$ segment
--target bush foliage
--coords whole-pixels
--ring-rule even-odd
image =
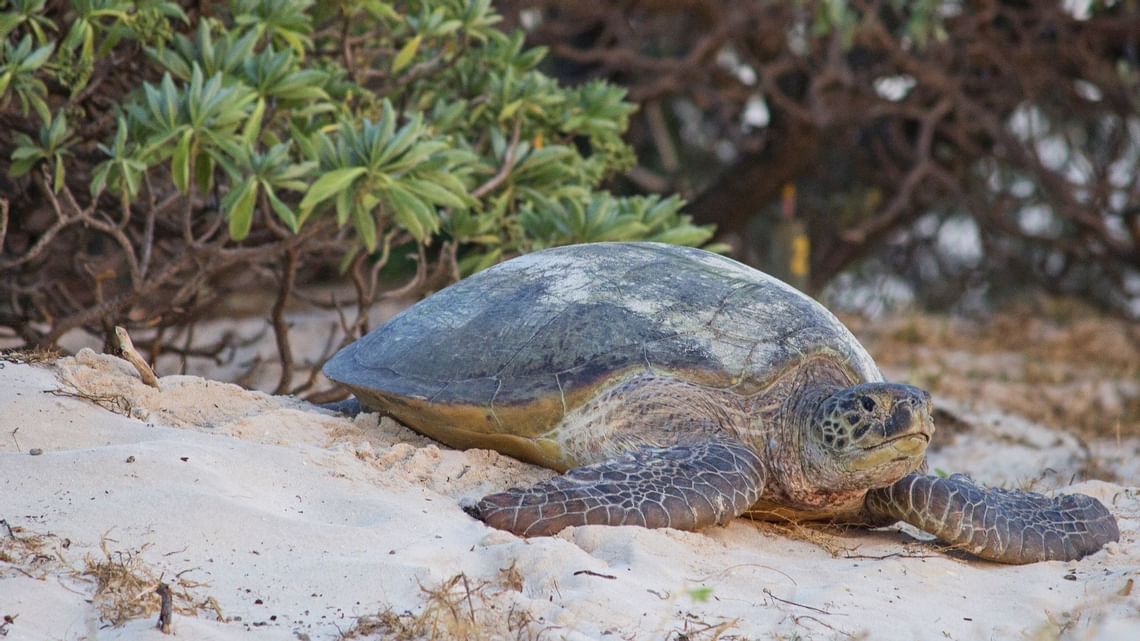
[[[522,33],[502,33],[489,0],[338,0],[237,0],[209,3],[103,0],[11,0],[0,4],[0,126],[13,134],[0,137],[0,214],[0,323],[30,344],[53,344],[67,331],[82,327],[109,337],[115,324],[159,329],[151,355],[162,349],[162,329],[187,324],[236,287],[274,290],[273,314],[286,371],[278,391],[291,390],[287,328],[280,316],[297,286],[324,265],[337,266],[356,286],[359,314],[349,333],[366,330],[363,311],[386,289],[379,273],[395,254],[417,260],[410,288],[422,291],[520,252],[571,242],[640,239],[695,245],[708,241],[712,229],[691,225],[677,198],[616,197],[601,188],[607,178],[632,165],[634,156],[622,137],[633,109],[621,88],[599,81],[566,88],[537,69],[545,50],[525,47]]]

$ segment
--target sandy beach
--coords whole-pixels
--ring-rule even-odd
[[[467,638],[474,639],[1090,639],[1140,639],[1140,487],[1095,481],[1070,484],[1095,452],[1136,452],[1136,438],[1091,443],[1016,416],[940,399],[940,408],[972,424],[971,438],[951,439],[929,455],[932,469],[966,472],[987,483],[1089,493],[1106,503],[1118,518],[1122,540],[1081,561],[1002,566],[944,552],[916,532],[898,526],[875,531],[788,527],[742,520],[697,532],[590,526],[529,540],[493,530],[467,516],[459,506],[486,493],[551,475],[490,451],[452,451],[374,414],[345,419],[306,403],[193,376],[164,375],[157,390],[143,384],[131,366],[119,358],[83,349],[77,356],[41,363],[4,362],[0,374],[0,587],[0,637],[10,640],[167,639],[156,627],[159,599],[152,591],[160,579],[174,590],[173,632],[181,639]],[[1104,457],[1127,479],[1135,456]]]

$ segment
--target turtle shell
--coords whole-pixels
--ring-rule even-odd
[[[819,303],[777,279],[725,257],[698,249],[653,243],[594,243],[554,248],[518,257],[469,277],[421,301],[336,354],[323,368],[326,376],[352,389],[361,401],[449,444],[511,450],[487,439],[487,434],[534,438],[558,424],[564,415],[619,379],[647,371],[745,395],[757,393],[806,356],[824,354],[849,373],[853,382],[883,380],[872,359],[846,328]]]

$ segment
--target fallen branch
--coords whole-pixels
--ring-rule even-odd
[[[166,583],[160,582],[155,591],[159,596],[161,601],[159,617],[156,627],[164,634],[172,634],[173,598],[173,594],[171,589]]]
[[[139,373],[142,380],[147,385],[155,388],[159,388],[157,376],[151,367],[142,357],[135,348],[131,339],[125,328],[120,326],[116,326],[114,331],[122,357],[133,365]]]
[[[271,321],[274,331],[281,369],[279,380],[273,393],[279,395],[287,393],[291,385],[294,372],[294,364],[293,355],[289,340],[289,326],[284,316],[286,307],[293,290],[298,262],[298,253],[296,249],[291,249],[286,252],[279,286],[278,295],[272,309]]]
[[[15,622],[15,619],[20,615],[5,614],[0,622],[0,636],[6,636],[8,632],[7,627]]]
[[[591,576],[608,579],[616,579],[616,576],[600,573],[589,570],[580,570],[573,573],[574,576],[584,575]]]
[[[129,417],[131,414],[133,407],[129,400],[125,396],[110,394],[89,394],[81,392],[74,392],[63,389],[44,390],[45,393],[55,396],[74,398],[86,400],[92,402],[109,411],[122,414]]]

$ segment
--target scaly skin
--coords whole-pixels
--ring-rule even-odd
[[[737,441],[713,439],[665,448],[644,447],[602,463],[578,468],[527,489],[516,488],[485,497],[465,511],[491,526],[526,536],[551,535],[566,527],[595,524],[694,529],[708,525],[726,523],[755,503],[765,482],[766,471],[755,451]]]
[[[712,426],[701,403],[664,405],[669,412],[654,412],[652,403],[636,407],[630,418],[648,420],[661,436],[671,435],[683,441],[666,448],[634,443],[624,453],[578,468],[529,488],[516,488],[488,496],[465,510],[489,525],[525,536],[551,535],[570,525],[631,525],[693,529],[726,522],[758,506],[791,508],[802,518],[831,519],[845,497],[862,498],[862,510],[853,511],[862,521],[883,524],[903,520],[983,559],[1007,563],[1078,559],[1120,538],[1114,518],[1098,500],[1077,493],[1052,499],[1033,493],[980,487],[962,474],[945,479],[914,472],[922,463],[926,443],[933,430],[929,394],[909,386],[874,382],[820,393],[820,389],[802,389],[768,419],[790,421],[766,433],[773,438],[752,439],[736,425]],[[646,401],[662,397],[669,383],[648,378],[621,392],[624,401],[637,401],[637,385],[646,385]],[[687,430],[669,430],[669,424],[686,426]],[[679,387],[674,392],[684,394],[693,388]],[[638,433],[628,425],[621,433]],[[886,484],[882,489],[860,490]]]
[[[979,487],[966,475],[956,474],[946,478],[911,473],[890,487],[869,491],[864,505],[872,516],[884,516],[907,522],[952,545],[984,559],[1005,563],[1020,564],[1049,560],[1075,560],[1098,550],[1105,544],[1119,539],[1119,531],[1114,518],[1101,502],[1082,494],[1063,495],[1052,499],[1036,493]]]

